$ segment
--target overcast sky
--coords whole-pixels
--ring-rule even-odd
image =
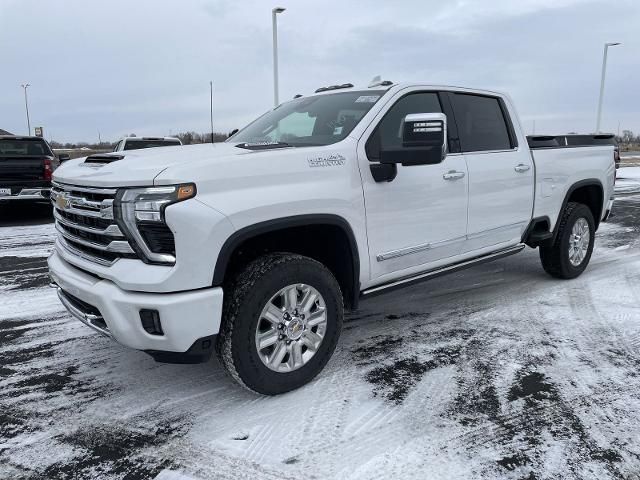
[[[214,81],[214,120],[216,132],[242,126],[272,106],[271,8],[276,5],[288,8],[279,18],[281,100],[312,92],[319,86],[348,82],[364,85],[375,75],[395,81],[417,81],[501,90],[512,95],[527,133],[531,133],[535,119],[536,133],[590,132],[594,130],[604,41],[620,41],[624,45],[610,48],[602,130],[631,129],[640,134],[640,0],[370,0],[366,1],[308,0],[283,0],[276,4],[263,0],[107,0],[0,0],[0,128],[16,133],[27,133],[22,84],[29,81],[31,126],[44,126],[46,138],[61,141],[96,141],[100,130],[103,140],[114,140],[126,134],[163,135],[189,130],[204,132],[209,130],[209,79]]]

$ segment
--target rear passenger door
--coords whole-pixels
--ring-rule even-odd
[[[519,243],[531,219],[534,194],[534,168],[531,156],[527,148],[520,148],[506,105],[500,97],[451,92],[449,96],[457,126],[461,150],[467,166],[469,191],[467,239],[463,252],[477,251],[481,253]]]

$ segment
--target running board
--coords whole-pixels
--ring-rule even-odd
[[[451,265],[420,273],[384,284],[367,289],[361,292],[361,297],[368,297],[383,293],[389,290],[403,287],[429,279],[475,266],[484,263],[503,258],[521,252],[525,247],[524,243],[519,245],[461,262]]]

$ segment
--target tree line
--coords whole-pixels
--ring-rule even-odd
[[[635,135],[633,131],[629,130],[623,130],[621,136],[616,136],[616,140],[619,144],[624,145],[640,145],[640,135]]]

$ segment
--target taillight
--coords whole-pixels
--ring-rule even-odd
[[[52,164],[50,159],[48,158],[44,158],[43,161],[43,179],[46,181],[51,181],[52,179]]]

